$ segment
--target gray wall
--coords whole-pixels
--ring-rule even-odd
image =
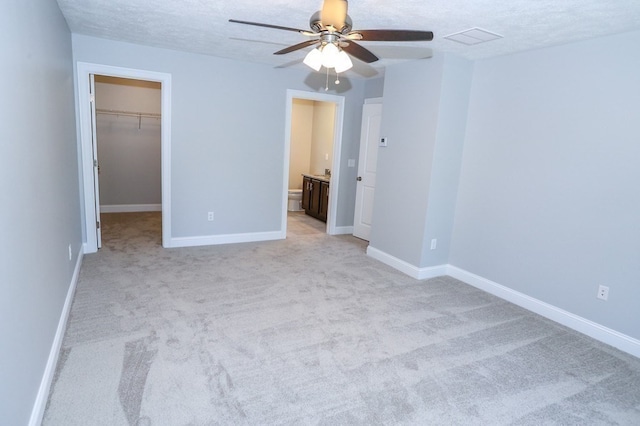
[[[17,1],[0,2],[0,26],[4,35],[0,39],[0,56],[4,65],[0,82],[0,216],[0,358],[0,423],[10,425],[27,425],[46,365],[81,245],[80,213],[71,47],[71,36],[55,1],[41,0],[23,2]],[[72,247],[73,259],[69,260],[68,245]]]
[[[100,169],[99,181],[100,189],[100,204],[104,206],[141,205],[161,205],[161,127],[159,118],[120,115],[120,116],[97,113],[96,131]],[[136,86],[132,82],[128,85],[96,82],[96,107],[100,109],[150,113],[160,113],[160,89]]]
[[[172,237],[180,237],[275,231],[281,226],[286,89],[324,91],[324,77],[319,73],[273,67],[111,41],[73,34],[74,60],[79,61],[169,73],[172,77]],[[357,157],[361,111],[364,95],[364,82],[342,79],[339,89],[345,98],[345,114],[341,165],[333,165],[341,169],[340,194],[336,223],[339,227],[352,225],[355,194],[355,168],[347,168],[347,159]],[[215,222],[206,221],[206,211],[215,211]]]
[[[419,267],[426,267],[440,265],[448,263],[454,220],[454,216],[463,151],[472,74],[472,63],[448,54],[444,59],[436,139],[431,169],[431,179],[423,248]],[[431,249],[431,239],[437,239],[436,249]]]
[[[426,267],[446,263],[451,236],[459,171],[461,160],[472,66],[469,62],[446,55],[437,54],[429,60],[415,61],[388,67],[385,74],[381,137],[388,137],[388,147],[378,149],[378,164],[370,246],[416,267]],[[438,238],[438,250],[429,251],[431,238]]]
[[[475,67],[450,263],[478,275],[638,339],[640,335],[640,80],[640,31],[627,34],[476,62]],[[599,284],[610,286],[609,300],[604,302],[595,298]]]
[[[431,171],[430,167],[435,143],[436,125],[443,57],[439,56],[427,61],[418,61],[387,67],[385,75],[383,109],[380,136],[388,138],[388,147],[378,148],[378,161],[370,246],[414,265],[419,265],[422,249]]]
[[[385,78],[383,77],[376,78],[365,80],[365,98],[375,98],[383,96]]]

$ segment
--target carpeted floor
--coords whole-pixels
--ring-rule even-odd
[[[448,277],[417,281],[366,256],[366,243],[351,236],[326,236],[323,224],[301,214],[290,215],[287,240],[280,241],[175,249],[161,248],[160,213],[103,215],[104,249],[85,257],[43,425],[131,425],[404,424],[443,425],[640,424],[640,360]]]

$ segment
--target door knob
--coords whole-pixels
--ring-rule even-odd
[[[358,181],[362,181],[362,177],[358,176],[356,180]]]

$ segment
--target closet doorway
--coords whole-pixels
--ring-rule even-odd
[[[113,221],[127,220],[134,227],[146,227],[148,232],[160,232],[158,225],[159,213],[145,213],[147,212],[161,212],[161,83],[135,79],[95,75],[94,80],[95,93],[96,123],[95,128],[98,162],[100,227],[99,243],[101,247],[115,227],[108,225]]]
[[[101,213],[117,213],[151,211],[161,211],[161,84],[157,82],[95,75],[96,129],[99,171],[99,193]]]
[[[100,211],[112,213],[149,211],[162,211],[162,245],[170,248],[170,98],[171,78],[168,74],[83,63],[78,63],[78,94],[83,173],[85,234],[85,253],[95,252],[101,245]]]

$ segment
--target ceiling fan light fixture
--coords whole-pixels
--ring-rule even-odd
[[[337,62],[340,51],[337,46],[333,43],[327,43],[322,49],[322,65],[327,68],[333,68]]]
[[[307,54],[303,62],[305,64],[316,71],[319,71],[323,63],[323,56],[321,51],[316,48],[314,48]]]
[[[308,52],[303,61],[303,63],[318,72],[323,65],[326,69],[335,68],[336,73],[340,73],[348,70],[352,68],[353,64],[348,54],[341,49],[334,43],[327,43],[325,45],[315,48]]]
[[[354,66],[348,54],[342,50],[340,50],[337,57],[335,64],[335,69],[336,73],[341,73],[350,69]]]

